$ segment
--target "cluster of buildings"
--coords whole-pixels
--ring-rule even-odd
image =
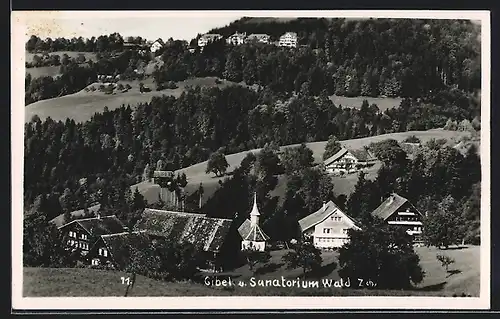
[[[248,249],[263,251],[269,249],[270,238],[261,227],[256,195],[254,195],[253,206],[248,218],[239,225],[235,225],[232,219],[209,217],[201,213],[172,211],[146,208],[139,220],[132,229],[128,229],[115,215],[107,216],[100,216],[98,207],[92,207],[95,217],[87,218],[79,218],[62,225],[63,217],[52,220],[61,232],[66,235],[68,248],[79,250],[82,258],[91,266],[103,266],[115,269],[124,269],[130,261],[131,249],[140,250],[150,246],[156,241],[161,239],[176,243],[190,243],[197,247],[201,255],[199,269],[224,270],[224,260],[235,259],[238,252]],[[327,250],[341,247],[349,241],[349,229],[362,230],[361,224],[353,218],[349,216],[330,200],[317,211],[303,218],[298,222],[302,237],[311,239],[316,247]],[[380,218],[388,224],[404,228],[417,244],[421,243],[422,225],[423,216],[406,198],[394,193],[372,212],[372,216]]]
[[[239,45],[247,43],[255,43],[272,44],[271,40],[271,36],[267,34],[249,34],[236,32],[232,35],[226,38],[226,42],[231,45]],[[287,32],[281,36],[278,41],[273,43],[282,47],[297,47],[298,42],[297,33],[293,32]],[[224,37],[219,34],[203,34],[198,40],[198,46],[202,48],[209,43],[215,41],[220,40]]]
[[[351,149],[343,147],[340,150],[330,157],[326,159],[323,163],[325,167],[327,172],[334,175],[343,175],[357,172],[363,169],[374,165],[377,161],[377,159],[373,153],[366,147],[359,149]]]

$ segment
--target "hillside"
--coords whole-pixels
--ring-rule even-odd
[[[436,259],[436,254],[443,252],[433,248],[416,248],[421,260],[421,265],[426,274],[424,281],[417,286],[415,290],[392,291],[388,290],[362,290],[331,288],[315,288],[305,289],[273,287],[237,287],[233,290],[213,287],[208,287],[201,283],[175,282],[174,283],[157,281],[141,276],[137,276],[135,285],[130,291],[129,296],[209,296],[218,295],[222,296],[293,295],[314,295],[359,296],[363,295],[396,296],[448,296],[459,295],[463,293],[473,296],[479,296],[479,262],[480,246],[472,246],[461,249],[447,250],[445,254],[450,256],[456,260],[447,273]],[[127,273],[116,271],[108,271],[83,268],[23,268],[23,296],[32,297],[57,297],[123,296],[126,288],[121,282],[121,277],[127,277]],[[301,273],[300,269],[286,269],[281,262],[281,257],[287,250],[272,251],[272,257],[268,267],[257,265],[255,279],[272,279],[284,277],[294,280]],[[337,252],[323,252],[323,263],[318,272],[306,274],[309,280],[317,280],[323,278],[338,280],[337,268],[336,264],[338,256]],[[247,283],[252,276],[246,265],[231,272],[218,274],[218,278],[231,277],[235,281],[240,280]]]
[[[433,138],[437,139],[442,138],[449,140],[449,145],[455,145],[462,136],[471,134],[467,132],[450,131],[439,129],[424,131],[414,131],[386,134],[370,137],[341,141],[342,145],[349,148],[358,149],[368,145],[373,142],[378,142],[387,139],[394,139],[398,141],[402,141],[408,137],[414,135],[424,143]],[[229,177],[216,177],[212,174],[206,174],[207,160],[176,171],[175,174],[185,173],[189,182],[185,190],[189,194],[197,190],[200,183],[203,183],[204,191],[202,202],[207,201],[219,187],[219,181]],[[338,177],[332,176],[332,180],[334,185],[334,191],[336,195],[344,194],[348,196],[353,190],[358,178],[356,174],[351,174],[344,177]],[[158,190],[154,190],[156,186],[149,182],[142,182],[131,187],[133,191],[137,187],[150,203],[156,201],[158,197]],[[258,153],[261,149],[254,149],[252,150],[226,155],[226,159],[229,165],[227,172],[229,173],[239,166],[242,160],[248,152]],[[327,141],[305,143],[312,150],[315,163],[321,163]],[[282,197],[286,187],[286,176],[278,176],[278,184],[272,195]],[[379,166],[378,164],[367,170],[366,179],[375,179]],[[298,146],[298,144],[285,146],[281,147],[283,148],[294,146]]]
[[[72,94],[50,99],[43,100],[30,104],[25,107],[25,122],[30,121],[33,116],[37,115],[43,120],[49,117],[57,121],[59,120],[64,121],[68,118],[75,120],[75,122],[84,122],[88,120],[97,112],[102,112],[106,105],[110,111],[124,105],[128,104],[133,107],[140,103],[145,103],[150,101],[153,96],[171,95],[176,97],[180,96],[187,86],[217,87],[222,88],[231,85],[239,85],[233,82],[222,80],[220,84],[215,83],[216,78],[212,77],[205,78],[194,78],[183,81],[177,83],[178,89],[165,89],[161,91],[155,91],[140,93],[139,88],[139,83],[142,82],[147,86],[154,88],[153,78],[148,78],[142,81],[120,81],[117,83],[130,84],[132,89],[125,93],[107,94],[98,91],[92,92],[85,92],[85,90]],[[99,83],[88,85],[97,87]]]
[[[62,58],[63,55],[66,54],[71,58],[76,58],[81,54],[83,54],[87,60],[97,61],[96,54],[97,53],[89,52],[68,51],[57,51],[53,52],[49,52],[46,54],[53,55],[58,55]],[[33,57],[36,55],[41,56],[45,53],[32,53],[26,52],[26,62],[33,62]]]

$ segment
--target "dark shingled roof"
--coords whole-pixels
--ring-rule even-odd
[[[395,193],[392,193],[389,197],[372,212],[372,216],[380,218],[384,220],[388,218],[408,201],[407,199]]]
[[[124,269],[128,263],[130,259],[131,253],[131,248],[141,250],[147,247],[151,246],[151,241],[145,232],[125,232],[123,233],[114,234],[106,235],[102,235],[101,238],[104,242],[108,249],[112,258],[120,269]]]
[[[177,212],[149,209],[145,209],[140,219],[135,226],[135,230],[144,230],[150,235],[160,236],[176,242],[188,242],[205,251],[210,251],[217,252],[222,245],[230,229],[232,220],[228,219],[214,218],[207,217],[202,214],[193,213]]]
[[[252,225],[250,220],[246,219],[238,229],[238,231],[243,240],[256,241],[256,242],[269,240],[271,238],[257,225]]]
[[[324,165],[327,166],[334,162],[346,154],[349,151],[345,148],[341,148],[337,153],[325,160],[324,161]]]
[[[58,216],[49,221],[52,223],[56,225],[56,227],[60,227],[60,226],[64,225],[64,214],[62,214]],[[79,209],[81,210],[77,210],[70,213],[72,217],[76,218],[81,217],[82,217],[84,213],[84,209]],[[89,213],[97,213],[100,209],[101,205],[99,203],[88,208]]]
[[[374,161],[377,159],[376,158],[369,150],[365,148],[360,148],[362,149],[351,149],[349,150],[353,156],[354,155],[359,161],[367,162],[370,161]]]
[[[315,212],[299,220],[299,224],[303,232],[310,228],[316,225],[324,220],[333,213],[337,211],[340,212],[355,223],[358,223],[355,219],[349,216],[339,208],[336,204],[329,200],[325,205],[327,206],[321,208]]]
[[[126,231],[126,227],[114,214],[109,216],[103,216],[99,218],[98,217],[81,219],[74,220],[67,224],[59,227],[62,228],[73,223],[77,223],[87,231],[90,235],[95,236],[105,235],[110,234],[121,233]]]

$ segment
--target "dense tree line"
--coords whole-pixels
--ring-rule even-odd
[[[176,46],[165,50],[163,57],[166,64],[156,77],[158,81],[171,80],[191,76],[219,76],[235,82],[243,81],[250,85],[256,83],[278,92],[301,92],[316,95],[325,90],[328,94],[352,96],[391,96],[420,97],[433,96],[452,87],[465,92],[472,92],[480,88],[480,57],[478,37],[479,29],[469,21],[461,20],[370,19],[366,20],[324,19],[297,19],[290,22],[238,23],[225,28],[212,30],[227,36],[235,31],[264,32],[276,37],[287,31],[296,31],[304,46],[291,50],[269,45],[248,44],[236,46],[226,45],[224,39],[207,45],[203,50],[190,55],[184,42],[178,40]]]
[[[118,33],[113,33],[108,35],[102,35],[98,37],[93,37],[84,39],[83,37],[75,37],[70,39],[66,38],[56,38],[54,39],[50,38],[42,39],[38,36],[32,35],[25,45],[26,51],[31,53],[34,52],[47,52],[66,51],[89,52],[99,52],[122,51],[124,40],[122,36]],[[132,43],[142,44],[146,41],[138,36],[137,38],[131,38]]]
[[[153,98],[150,103],[144,103],[133,109],[129,106],[97,114],[90,120],[84,123],[76,123],[71,120],[56,122],[50,119],[42,121],[36,118],[25,126],[25,186],[27,203],[32,203],[38,194],[61,194],[66,187],[76,192],[78,179],[87,178],[89,185],[94,184],[92,192],[102,187],[103,179],[123,180],[121,190],[140,179],[147,165],[154,167],[159,159],[163,159],[165,171],[179,169],[208,159],[210,154],[224,145],[226,154],[262,147],[267,143],[273,142],[277,145],[285,145],[310,141],[326,140],[331,134],[341,139],[347,139],[415,129],[429,129],[444,125],[451,114],[447,112],[439,117],[423,110],[432,107],[411,101],[412,106],[388,110],[382,113],[378,111],[376,106],[365,103],[361,109],[337,108],[329,99],[299,95],[283,102],[267,90],[257,92],[238,86],[231,86],[221,90],[217,88],[190,88],[178,98],[164,96]]]

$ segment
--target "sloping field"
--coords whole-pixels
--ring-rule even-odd
[[[44,76],[50,76],[54,77],[55,76],[60,75],[60,66],[47,66],[43,67],[29,68],[24,69],[26,70],[26,74],[30,74],[32,78],[33,79]]]
[[[79,54],[83,54],[85,56],[86,60],[93,60],[95,63],[96,59],[96,53],[92,52],[86,52],[66,51],[56,51],[54,52],[48,52],[49,55],[58,55],[62,58],[63,55],[66,54],[71,58],[75,58],[79,56]],[[26,62],[32,62],[34,57],[32,56],[37,55],[41,57],[44,53],[30,53],[26,52]]]
[[[143,81],[120,81],[119,83],[132,85],[132,89],[125,93],[107,94],[100,92],[86,92],[83,90],[73,94],[51,99],[43,100],[30,104],[25,107],[25,121],[28,122],[36,114],[43,120],[49,117],[57,121],[64,121],[68,118],[73,119],[77,122],[84,122],[88,120],[97,112],[102,112],[106,105],[110,111],[117,108],[124,104],[133,107],[140,103],[145,103],[150,101],[153,96],[171,95],[177,97],[189,86],[217,87],[222,88],[231,85],[239,85],[232,82],[221,80],[220,84],[215,83],[216,78],[211,77],[207,78],[196,78],[190,79],[177,83],[178,89],[167,89],[160,91],[155,91],[140,93],[139,88],[139,83],[141,82],[153,89],[154,87],[152,79],[147,79]],[[96,82],[93,86],[99,86]]]
[[[353,108],[360,109],[364,100],[368,101],[369,105],[376,104],[380,110],[380,111],[384,111],[393,107],[399,107],[402,98],[377,97],[365,97],[361,96],[357,97],[348,97],[332,95],[330,99],[338,108],[341,104],[343,108],[349,107],[347,108]]]
[[[377,136],[341,141],[342,145],[349,148],[358,149],[368,145],[373,142],[378,142],[387,139],[394,139],[398,141],[402,141],[408,137],[414,135],[424,143],[433,138],[437,139],[444,138],[448,140],[450,145],[455,145],[461,137],[471,133],[466,132],[450,131],[439,129],[424,131],[414,131],[386,134]],[[176,171],[175,173],[185,173],[188,180],[188,184],[186,188],[187,195],[198,190],[199,183],[203,183],[204,192],[202,202],[206,202],[219,187],[219,181],[231,176],[217,177],[213,174],[206,174],[207,161],[204,161]],[[344,177],[336,176],[332,176],[332,180],[334,185],[334,193],[337,195],[344,194],[349,196],[353,190],[358,179],[358,174],[349,174]],[[145,182],[131,186],[133,191],[137,185],[141,193],[145,196],[149,203],[156,202],[158,195],[158,191],[154,191],[155,186],[152,183]],[[229,165],[227,172],[229,173],[239,166],[242,160],[248,152],[257,153],[261,150],[259,148],[247,151],[226,155],[226,159]],[[322,162],[322,158],[327,141],[306,143],[306,145],[313,151],[313,156],[316,163]],[[272,193],[272,195],[281,197],[284,195],[286,187],[286,176],[278,176],[278,185]],[[366,178],[372,180],[376,178],[380,164],[376,164],[366,170]],[[298,144],[281,147],[297,146]]]
[[[424,281],[413,290],[374,290],[352,289],[326,288],[322,287],[321,278],[339,280],[337,261],[339,255],[335,252],[324,252],[322,267],[316,272],[305,275],[308,280],[320,280],[320,288],[258,287],[252,287],[250,278],[263,279],[281,279],[281,275],[288,279],[295,279],[302,273],[300,268],[287,269],[281,261],[281,258],[288,250],[273,251],[271,260],[266,268],[261,264],[255,265],[256,274],[252,273],[246,265],[231,272],[216,274],[220,278],[231,278],[233,283],[244,282],[248,286],[229,289],[205,285],[201,283],[175,282],[165,282],[153,280],[142,276],[137,276],[134,286],[129,292],[129,296],[248,296],[266,295],[271,296],[301,295],[372,296],[447,296],[466,294],[475,297],[479,296],[479,284],[480,280],[479,267],[480,246],[472,246],[461,249],[444,251],[440,251],[434,248],[418,248],[417,252],[421,259],[421,265],[426,274]],[[124,296],[126,286],[121,283],[121,277],[129,277],[127,273],[116,271],[95,270],[84,268],[23,268],[23,297],[73,297]],[[455,263],[451,265],[448,274],[436,259],[436,253],[443,253],[455,259]],[[357,284],[351,277],[351,285]]]

